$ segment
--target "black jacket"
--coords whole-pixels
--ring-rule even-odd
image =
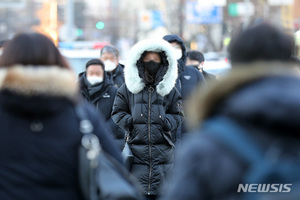
[[[178,64],[178,69],[179,75],[185,70],[185,65],[187,57],[186,54],[186,50],[183,40],[177,35],[167,35],[162,38],[170,43],[174,42],[178,43],[181,47],[182,51],[182,56],[181,58],[177,60]],[[180,76],[178,76],[179,79]]]
[[[145,40],[135,45],[131,50],[129,59],[125,69],[125,82],[118,91],[113,108],[112,117],[115,123],[128,132],[130,137],[129,143],[134,156],[134,162],[131,171],[134,176],[136,176],[142,186],[144,194],[151,195],[157,195],[162,182],[165,180],[166,175],[173,166],[173,151],[175,146],[172,141],[171,131],[174,130],[181,124],[183,115],[182,104],[181,98],[179,92],[174,88],[177,71],[176,60],[170,52],[172,52],[170,45],[162,40]],[[143,67],[137,66],[136,63],[140,59],[143,52],[152,50],[165,52],[165,60],[168,59],[169,65],[161,66],[156,77],[159,82],[152,86],[146,85],[143,79],[138,75],[143,73]]]
[[[184,71],[180,76],[181,85],[182,89],[181,92],[183,100],[185,100],[189,98],[189,97],[197,87],[204,87],[206,86],[206,82],[203,75],[202,75],[200,71],[192,67],[188,66],[186,66]]]
[[[238,186],[245,179],[249,164],[239,157],[237,151],[233,151],[215,138],[210,137],[208,132],[204,132],[205,121],[219,117],[223,117],[229,119],[245,129],[244,130],[253,141],[266,152],[269,150],[271,145],[279,141],[286,146],[281,153],[287,151],[291,154],[275,154],[277,155],[291,157],[295,152],[299,152],[300,137],[299,136],[300,126],[299,122],[300,114],[300,79],[289,75],[284,75],[280,73],[271,75],[271,70],[267,70],[264,74],[257,76],[257,73],[252,71],[247,72],[242,76],[231,76],[214,87],[209,95],[204,98],[198,99],[194,101],[193,108],[195,112],[194,118],[201,120],[201,127],[196,130],[196,134],[184,142],[181,150],[178,155],[178,164],[174,172],[171,185],[166,193],[164,200],[177,200],[181,199],[198,200],[226,200],[241,199],[242,193],[237,193]],[[226,88],[221,87],[226,84]]]
[[[191,67],[186,67],[186,60],[187,58],[186,53],[186,49],[183,40],[177,35],[167,35],[162,38],[170,43],[175,42],[176,42],[181,46],[182,52],[182,56],[181,58],[177,60],[178,64],[178,71],[179,73],[178,78],[176,83],[176,87],[179,91],[183,99],[183,101],[185,101],[197,86],[206,86],[206,82],[204,76],[197,70]],[[180,137],[181,139],[183,133],[186,133],[185,123],[183,123],[173,134],[177,136],[176,140],[180,140]]]
[[[203,71],[203,75],[205,79],[208,83],[217,81],[217,80],[216,76],[212,74],[207,72],[204,70]]]
[[[118,89],[124,82],[124,65],[123,67],[120,63],[113,72],[107,72],[107,74],[109,78],[115,87],[116,86]]]
[[[105,76],[104,80],[101,85],[102,85],[98,92],[97,92],[91,96],[90,96],[87,85],[86,84],[86,73],[84,72],[79,75],[80,77],[79,82],[81,95],[89,102],[93,104],[96,108],[102,115],[109,126],[112,132],[116,142],[121,151],[124,146],[124,131],[120,128],[112,121],[111,116],[112,109],[114,100],[118,89],[114,86],[112,84],[109,79],[109,78],[106,73]]]
[[[0,143],[0,200],[18,199],[22,200],[35,199],[51,200],[56,199],[83,199],[79,189],[78,174],[78,150],[81,140],[82,135],[79,131],[79,120],[75,113],[74,106],[78,100],[78,96],[75,76],[71,71],[48,66],[46,67],[39,67],[39,69],[26,67],[14,67],[3,70],[0,83],[0,132],[1,136]],[[118,160],[119,162],[123,162],[120,154],[114,144],[113,140],[108,134],[106,128],[99,115],[88,105],[84,105],[85,109],[94,126],[94,133],[98,135],[103,149]]]

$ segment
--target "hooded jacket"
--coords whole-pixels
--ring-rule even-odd
[[[177,35],[167,35],[162,38],[170,43],[174,42],[178,43],[181,47],[182,51],[182,56],[181,58],[177,60],[178,64],[178,69],[179,73],[178,80],[180,83],[177,82],[177,87],[181,93],[183,100],[185,100],[191,93],[196,87],[197,85],[201,85],[205,86],[206,82],[204,77],[198,70],[191,67],[186,67],[186,62],[187,58],[186,53],[186,49],[183,40]]]
[[[173,166],[173,153],[175,146],[172,141],[171,131],[176,129],[182,123],[183,114],[181,97],[175,86],[177,75],[177,63],[173,53],[172,47],[166,42],[162,40],[145,40],[132,47],[128,61],[125,68],[125,82],[118,91],[113,107],[112,117],[115,123],[121,127],[129,133],[129,144],[134,156],[134,160],[131,169],[132,174],[138,179],[143,189],[144,194],[149,195],[157,195],[160,185],[165,179],[166,175]],[[145,51],[160,52],[162,55],[162,64],[157,73],[157,81],[153,86],[146,85],[143,77],[144,69],[142,65],[142,55]]]
[[[187,58],[186,53],[186,49],[183,40],[177,35],[167,35],[162,38],[170,43],[174,42],[178,43],[181,47],[182,51],[182,56],[181,58],[177,60],[178,64],[178,69],[179,73],[178,78],[176,84],[176,88],[179,90],[184,102],[187,99],[197,87],[204,87],[206,86],[206,82],[204,77],[199,70],[195,69],[194,68],[185,66],[186,60]],[[174,134],[177,136],[176,140],[180,140],[182,133],[186,133],[185,123],[184,122]]]
[[[82,135],[79,131],[79,120],[75,112],[74,106],[79,102],[75,75],[69,70],[53,66],[42,67],[18,66],[13,66],[9,68],[1,68],[0,73],[0,132],[1,136],[0,143],[0,199],[4,200],[13,199],[83,199],[79,189],[78,164],[78,149],[81,141]],[[94,126],[94,131],[98,136],[104,150],[120,162],[122,162],[121,156],[114,144],[112,139],[107,133],[105,126],[97,112],[87,105],[83,105]]]
[[[186,50],[183,40],[177,35],[167,35],[163,37],[163,39],[170,43],[174,42],[178,43],[181,47],[182,51],[182,56],[181,58],[177,60],[178,64],[178,68],[179,76],[183,71],[184,73],[186,60],[187,59],[186,54]]]
[[[112,121],[111,116],[112,109],[115,96],[117,92],[117,88],[113,86],[107,75],[108,74],[105,74],[103,82],[102,81],[101,86],[97,92],[91,96],[89,93],[88,88],[86,84],[87,80],[86,79],[86,72],[84,72],[79,75],[80,76],[79,80],[80,92],[81,94],[86,100],[94,105],[99,113],[101,113],[104,118],[106,122],[109,126],[120,150],[124,147],[124,137],[125,139],[124,131],[120,128]]]
[[[204,95],[198,92],[191,103],[190,112],[193,118],[192,124],[197,128],[194,135],[184,142],[181,150],[178,155],[178,164],[174,170],[173,181],[165,195],[164,200],[190,199],[191,200],[218,200],[216,199],[227,200],[242,199],[242,193],[237,193],[238,185],[243,182],[250,165],[238,156],[238,152],[234,151],[223,144],[215,138],[210,137],[208,132],[203,128],[206,124],[206,120],[210,120],[221,117],[228,119],[242,127],[247,135],[255,141],[257,145],[267,152],[274,143],[279,141],[285,143],[286,147],[280,150],[285,153],[290,152],[290,154],[276,154],[282,156],[294,156],[295,152],[299,152],[300,139],[298,134],[300,130],[299,118],[300,116],[300,79],[286,72],[286,69],[277,71],[273,69],[260,70],[267,66],[259,65],[260,69],[239,71],[226,78],[213,87]]]

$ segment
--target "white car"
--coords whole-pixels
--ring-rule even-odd
[[[205,60],[203,68],[204,70],[217,76],[223,75],[227,73],[231,68],[231,66],[226,55],[226,53],[222,52],[206,52],[208,53],[204,53],[204,56]]]
[[[59,50],[61,53],[66,59],[71,68],[73,69],[76,74],[78,74],[84,71],[85,71],[85,67],[87,62],[91,59],[98,58],[100,57],[100,50],[98,49],[59,49]]]

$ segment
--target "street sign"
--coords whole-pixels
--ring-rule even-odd
[[[141,10],[139,13],[139,20],[140,28],[144,30],[147,30],[152,28],[152,16],[151,11],[147,10]]]
[[[237,16],[252,16],[255,12],[255,8],[253,4],[254,3],[248,2],[246,3],[242,2],[240,3],[231,3],[228,5],[228,9],[229,15],[234,17]]]
[[[206,4],[208,5],[204,6],[197,2],[187,2],[186,5],[186,19],[187,23],[194,24],[218,24],[223,22],[223,12],[221,7],[219,6],[215,6],[211,4]]]
[[[205,4],[209,4],[215,6],[219,6],[223,7],[227,5],[227,0],[210,0],[208,1],[198,0],[198,4],[205,5]]]
[[[152,28],[157,28],[163,26],[163,20],[161,11],[157,10],[153,10],[152,13]]]
[[[156,28],[163,26],[163,19],[161,11],[157,10],[143,10],[141,11],[140,12],[140,27],[145,30]]]

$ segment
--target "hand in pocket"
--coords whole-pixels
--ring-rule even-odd
[[[170,131],[171,129],[171,125],[169,121],[165,115],[159,115],[160,121],[161,119],[161,124],[164,131]]]

